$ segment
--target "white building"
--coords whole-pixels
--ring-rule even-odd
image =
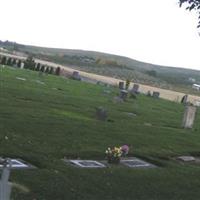
[[[200,91],[200,85],[196,84],[194,84],[193,83],[192,88],[197,90]]]

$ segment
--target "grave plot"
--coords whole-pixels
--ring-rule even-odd
[[[17,77],[15,78],[22,81],[26,81],[26,78],[21,77]]]
[[[176,160],[179,160],[185,162],[192,162],[196,161],[195,157],[191,156],[180,156],[176,158],[178,159]]]
[[[102,168],[106,167],[105,165],[97,161],[93,160],[65,160],[64,158],[64,161],[75,166],[83,168]]]
[[[39,80],[35,80],[36,83],[40,84],[45,85],[45,83]]]
[[[14,169],[31,169],[36,168],[36,167],[20,159],[11,159],[11,168]],[[0,164],[0,169],[4,167],[2,166],[4,165]]]
[[[127,166],[127,167],[136,168],[151,168],[156,167],[156,166],[152,164],[142,160],[138,158],[128,158],[130,159],[125,159],[120,161],[121,164]]]
[[[175,160],[182,164],[195,164],[200,165],[200,157],[198,156],[193,157],[195,156],[178,156],[180,157],[176,157],[172,159]]]

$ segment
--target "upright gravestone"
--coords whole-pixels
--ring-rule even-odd
[[[119,89],[122,90],[124,89],[124,83],[125,82],[121,81],[119,83]]]
[[[139,93],[139,85],[138,84],[134,84],[132,89],[131,92],[137,94]]]
[[[152,95],[154,98],[159,98],[160,94],[161,93],[157,92],[154,91]]]
[[[147,94],[147,96],[151,97],[152,96],[151,91],[148,91]]]
[[[23,69],[24,67],[24,62],[21,62],[20,68]]]
[[[185,128],[190,128],[190,130],[193,126],[194,122],[197,109],[197,107],[189,105],[188,104],[185,108],[185,110],[183,118],[182,127]]]
[[[123,101],[127,101],[126,100],[128,96],[128,91],[126,90],[121,90],[120,93],[120,97]]]
[[[77,80],[79,80],[80,82],[81,78],[80,75],[78,71],[73,71],[72,78],[72,79]]]
[[[181,103],[186,104],[187,103],[188,95],[184,95],[181,100]]]
[[[9,159],[0,159],[0,163],[3,164],[3,168],[0,182],[0,200],[10,200],[11,188],[11,182],[10,184],[9,180],[11,165],[11,160]]]
[[[102,108],[104,107],[99,107],[97,108],[96,109],[96,117],[97,119],[102,121],[106,121],[107,117],[107,113],[106,109]]]

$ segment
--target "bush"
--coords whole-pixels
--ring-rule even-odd
[[[28,56],[24,64],[24,68],[27,69],[29,69],[34,70],[35,64],[35,62],[32,56]]]
[[[6,65],[7,60],[8,59],[4,56],[1,61],[2,66],[3,65]]]
[[[60,69],[61,71],[60,67],[57,67],[55,73],[55,74],[59,76],[60,74]]]
[[[17,67],[21,68],[19,67],[21,67],[21,62],[22,64],[21,60],[18,60]]]

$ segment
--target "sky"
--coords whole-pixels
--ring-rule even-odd
[[[178,0],[84,0],[0,0],[1,9],[0,14],[1,21],[0,40],[7,40],[19,43],[40,46],[61,48],[91,50],[115,54],[129,57],[138,60],[155,64],[178,67],[197,69],[200,70],[200,38],[199,34],[200,30],[197,29],[198,15],[194,12],[190,12],[178,7]]]

